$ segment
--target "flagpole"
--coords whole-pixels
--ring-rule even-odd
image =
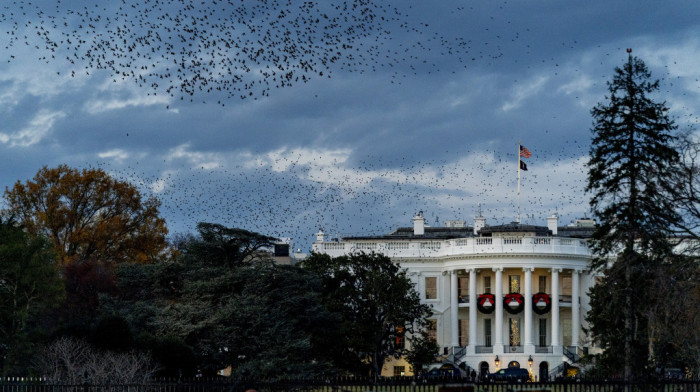
[[[517,213],[517,222],[520,223],[520,184],[521,178],[520,174],[521,168],[521,158],[520,149],[521,143],[519,139],[518,145],[518,149],[517,153],[518,159],[518,177],[517,198],[517,204],[518,208]]]

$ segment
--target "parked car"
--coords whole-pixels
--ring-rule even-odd
[[[489,374],[487,377],[490,382],[507,382],[511,383],[518,382],[526,382],[530,380],[530,375],[527,369],[521,368],[506,368],[497,371],[497,372]]]
[[[436,368],[431,370],[426,373],[422,374],[419,378],[424,382],[433,381],[457,381],[462,379],[463,377],[459,369],[455,368]]]
[[[681,369],[677,368],[667,368],[663,374],[663,378],[667,380],[681,380],[686,378],[685,374]]]

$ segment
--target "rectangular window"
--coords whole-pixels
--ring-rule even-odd
[[[563,345],[566,346],[571,346],[572,344],[572,325],[571,320],[569,314],[569,318],[565,318],[561,320],[561,328],[563,341]]]
[[[437,320],[433,319],[428,319],[427,322],[428,320],[427,330],[429,339],[435,342],[437,342]]]
[[[437,277],[426,277],[425,280],[425,299],[437,299]]]
[[[509,293],[520,293],[520,276],[518,275],[510,275],[509,278]]]
[[[469,278],[467,277],[459,277],[458,280],[458,297],[461,303],[462,302],[468,302],[469,290]]]
[[[571,296],[572,294],[572,279],[570,276],[566,276],[562,278],[562,283],[561,294],[564,295]]]
[[[491,293],[491,277],[489,276],[485,276],[483,277],[484,289],[483,293]]]
[[[510,338],[509,340],[510,346],[520,346],[521,341],[520,338],[520,326],[519,319],[515,318],[509,318],[509,334]]]
[[[395,342],[395,348],[398,349],[404,349],[405,347],[405,328],[402,326],[398,326],[396,327],[395,328],[395,335],[396,333]]]
[[[546,279],[547,281],[546,276],[542,275],[540,276],[539,277],[539,292],[547,293],[545,292],[547,292]]]
[[[459,341],[460,347],[465,347],[468,345],[469,333],[469,320],[467,319],[460,319],[458,324],[459,328]]]
[[[401,377],[405,376],[405,366],[394,366],[394,377]]]
[[[540,319],[539,322],[539,346],[547,346],[547,319]]]
[[[489,347],[492,346],[491,324],[491,319],[484,319],[484,336],[485,340],[484,341],[484,345]]]

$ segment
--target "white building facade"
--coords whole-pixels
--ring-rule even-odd
[[[432,306],[431,333],[442,348],[442,359],[471,373],[482,374],[511,366],[528,368],[535,379],[544,380],[564,373],[566,369],[577,366],[576,362],[588,348],[585,332],[585,315],[589,309],[588,290],[596,280],[588,270],[591,255],[587,243],[593,228],[593,221],[582,220],[573,225],[559,228],[557,216],[547,217],[547,226],[537,226],[515,223],[488,227],[483,217],[476,217],[473,227],[467,227],[464,221],[448,221],[445,227],[427,227],[421,212],[413,218],[413,228],[400,228],[387,235],[342,238],[328,241],[320,231],[313,245],[313,251],[334,257],[359,252],[384,254],[407,270],[423,302]],[[385,366],[383,375],[410,375],[407,364],[394,360]]]

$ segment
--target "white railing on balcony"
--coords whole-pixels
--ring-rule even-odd
[[[475,245],[491,245],[493,242],[493,238],[489,237],[485,237],[487,238],[475,238],[474,241],[475,241]],[[469,240],[465,238],[465,243],[461,246],[469,246]]]
[[[514,253],[563,254],[581,256],[589,256],[590,254],[586,240],[581,239],[554,237],[479,237],[444,240],[425,241],[425,240],[408,241],[404,239],[395,241],[389,240],[371,240],[363,239],[359,241],[348,240],[337,242],[317,242],[313,244],[313,251],[327,253],[332,256],[363,251],[382,253],[394,258],[437,257],[444,257],[475,254],[502,253]]]
[[[372,251],[376,251],[377,249],[377,245],[379,245],[375,242],[357,242],[355,248],[358,250],[371,252]]]
[[[523,237],[503,237],[503,243],[506,244],[510,245],[515,244],[522,244]]]
[[[345,247],[345,243],[341,242],[325,242],[321,244],[322,246],[322,251],[336,251],[341,250],[339,251],[344,251]]]
[[[386,243],[386,249],[391,250],[405,250],[409,249],[410,245],[410,242],[405,241],[403,242],[390,242]]]
[[[427,249],[436,250],[441,248],[442,242],[438,241],[432,241],[428,242],[421,242],[420,244],[420,248],[423,249]]]

